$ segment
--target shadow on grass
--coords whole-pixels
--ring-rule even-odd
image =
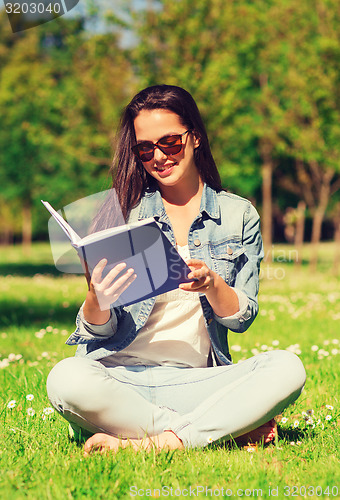
[[[296,429],[284,429],[278,426],[277,428],[279,440],[283,440],[291,442],[302,441],[308,437],[313,437],[314,433],[312,429],[307,431],[306,430]]]
[[[11,300],[10,302],[2,301],[0,303],[0,328],[3,329],[7,327],[34,326],[34,324],[41,326],[56,323],[70,323],[74,324],[77,312],[79,308],[79,304],[70,304],[70,306],[66,308],[61,305],[63,304],[57,304],[52,306],[50,302],[41,302],[38,304],[34,304],[30,302],[24,303]]]
[[[75,318],[79,308],[79,301],[74,301],[66,300],[71,303],[65,308],[61,302],[61,298],[56,295],[55,301],[44,296],[35,298],[32,281],[32,290],[26,294],[23,292],[22,300],[6,296],[6,292],[1,292],[0,303],[0,328],[12,326],[22,326],[48,324],[55,322],[60,323],[70,322],[74,324]],[[52,264],[44,263],[0,263],[0,275],[5,279],[10,276],[15,277],[32,278],[38,275],[51,278],[59,278],[64,275]],[[27,299],[24,295],[28,295]]]
[[[303,442],[307,438],[315,436],[313,430],[289,429],[284,429],[278,426],[277,425],[278,440],[281,441],[282,440],[290,443],[299,441]],[[226,440],[222,437],[221,440],[215,442],[207,446],[207,449],[216,449],[235,450],[240,449],[247,448],[247,445],[239,444],[234,440]],[[266,447],[275,444],[275,439],[269,443],[263,445],[260,441],[257,446],[261,447],[263,446]]]
[[[53,264],[17,263],[8,263],[10,264],[0,263],[0,276],[6,276],[10,275],[14,276],[31,277],[37,274],[46,274],[54,276],[60,276],[63,274],[55,268]]]

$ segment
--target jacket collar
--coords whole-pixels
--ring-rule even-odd
[[[146,190],[142,199],[138,219],[141,220],[149,217],[153,217],[157,218],[161,221],[165,221],[166,217],[166,211],[162,200],[160,191],[158,189],[154,190]],[[204,183],[200,207],[200,216],[204,211],[211,219],[218,219],[220,216],[220,210],[217,193],[215,190]]]

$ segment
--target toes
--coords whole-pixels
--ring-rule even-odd
[[[100,433],[93,435],[92,437],[87,440],[84,446],[84,454],[87,455],[92,452],[95,451],[99,451],[102,453],[106,450],[104,449],[110,448],[108,441],[109,436],[108,436],[104,434],[98,434]]]

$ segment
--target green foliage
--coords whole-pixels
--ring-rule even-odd
[[[141,43],[136,49],[136,59],[139,64],[140,76],[144,84],[167,83],[183,86],[192,92],[198,103],[206,122],[213,149],[224,184],[242,194],[254,197],[261,183],[259,167],[268,154],[278,168],[290,161],[291,169],[287,172],[281,168],[277,181],[292,192],[300,199],[305,197],[312,211],[321,203],[322,194],[317,185],[310,197],[306,193],[306,183],[310,187],[316,183],[327,185],[329,172],[332,168],[333,194],[339,187],[339,83],[340,75],[338,62],[340,50],[338,1],[332,0],[326,3],[288,0],[271,0],[228,2],[217,0],[181,1],[161,0],[161,9],[145,12],[145,17],[137,16],[136,21]],[[302,177],[296,174],[295,159],[304,163],[306,175]]]
[[[320,222],[326,213],[332,216],[332,198],[337,196],[340,185],[339,161],[340,127],[340,71],[338,62],[340,54],[339,8],[337,0],[318,1],[270,0],[227,2],[220,0],[162,0],[145,3],[144,8],[130,1],[116,3],[114,8],[110,3],[88,0],[86,17],[102,23],[106,30],[85,31],[83,19],[61,18],[36,28],[13,35],[4,12],[0,12],[0,165],[1,204],[7,207],[0,209],[2,233],[6,233],[8,225],[17,234],[23,206],[33,210],[33,229],[36,235],[42,226],[46,230],[46,216],[41,209],[39,199],[45,197],[58,207],[107,187],[107,173],[111,158],[111,146],[122,108],[138,89],[157,83],[177,84],[188,89],[197,101],[207,127],[214,155],[225,187],[251,199],[261,206],[262,166],[268,158],[274,168],[272,193],[274,204],[281,212],[304,198],[311,216],[318,214]],[[121,37],[128,27],[139,42],[128,50],[121,47]]]
[[[37,232],[42,221],[46,227],[46,216],[40,206],[40,198],[46,198],[57,207],[108,187],[108,168],[111,161],[111,143],[114,130],[118,123],[123,101],[131,94],[131,70],[124,51],[118,49],[118,35],[109,33],[87,36],[80,21],[59,18],[52,22],[11,37],[6,32],[0,39],[0,49],[4,62],[0,72],[0,112],[2,119],[0,125],[0,182],[3,187],[1,194],[1,203],[34,206],[37,216],[35,227]],[[5,20],[2,13],[1,24]]]

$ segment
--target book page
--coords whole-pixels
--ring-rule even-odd
[[[45,207],[51,214],[61,228],[71,241],[72,243],[77,244],[77,242],[81,239],[78,235],[59,213],[47,202],[42,200],[41,201]]]
[[[126,224],[121,226],[109,228],[104,230],[93,233],[83,238],[78,241],[78,246],[85,246],[91,243],[105,239],[115,234],[119,234],[134,228],[150,224],[150,223],[154,222],[154,218],[152,217],[134,223]]]

